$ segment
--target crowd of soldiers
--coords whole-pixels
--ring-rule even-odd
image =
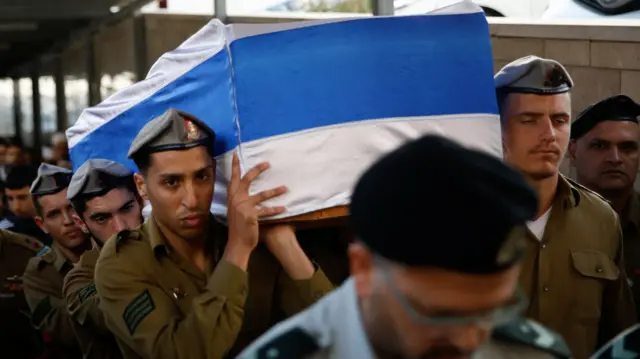
[[[605,99],[584,110],[572,124],[570,73],[557,61],[529,56],[506,65],[495,77],[505,161],[438,136],[426,135],[384,156],[364,173],[353,190],[349,217],[318,228],[298,228],[292,223],[261,224],[262,220],[287,210],[261,204],[287,192],[286,185],[251,195],[250,184],[270,167],[264,162],[242,174],[235,154],[227,191],[227,217],[224,225],[210,215],[216,167],[212,152],[216,132],[193,115],[172,108],[144,126],[132,142],[128,154],[140,172],[106,159],[90,159],[74,172],[61,166],[41,164],[26,196],[34,205],[33,221],[48,239],[40,239],[0,229],[0,351],[9,358],[344,358],[587,358],[614,337],[640,321],[633,301],[640,304],[640,202],[634,188],[640,157],[640,105],[622,94]],[[567,151],[577,172],[576,182],[560,174],[558,168]],[[141,213],[147,200],[152,213],[145,219]]]

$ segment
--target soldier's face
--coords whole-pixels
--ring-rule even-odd
[[[17,146],[8,146],[6,150],[5,157],[5,163],[8,165],[14,165],[19,164],[23,162],[23,153],[21,148]]]
[[[5,189],[5,194],[10,211],[15,215],[20,218],[26,219],[27,218],[32,218],[36,215],[36,211],[35,207],[33,203],[32,197],[29,191],[29,187],[26,187],[18,189]]]
[[[188,150],[180,151],[167,151],[151,154],[151,163],[142,182],[140,176],[135,176],[140,193],[147,196],[153,208],[153,217],[171,232],[183,239],[198,239],[206,231],[214,189],[215,163],[203,145]]]
[[[438,318],[463,318],[480,317],[512,303],[518,282],[519,268],[515,267],[501,273],[486,275],[467,275],[433,268],[413,269],[404,268],[396,265],[378,265],[367,258],[366,250],[362,254],[354,253],[359,250],[351,246],[350,251],[351,269],[360,303],[363,321],[370,341],[376,350],[391,357],[410,358],[469,358],[489,337],[494,323],[471,321],[467,324],[436,324]]]
[[[577,140],[571,142],[569,150],[572,162],[576,169],[579,182],[594,190],[605,193],[609,191],[624,190],[632,188],[637,175],[639,163],[639,152],[640,128],[637,123],[626,121],[606,121],[599,123],[590,131]]]
[[[54,241],[63,247],[71,250],[84,246],[87,235],[73,218],[76,214],[71,204],[67,199],[67,189],[54,194],[40,197],[37,199],[40,206],[41,211],[40,215],[35,217],[36,222],[44,232],[48,233]]]
[[[551,177],[558,173],[559,165],[566,152],[570,135],[571,104],[569,93],[554,95],[515,94],[508,95],[501,109],[504,154],[505,160],[535,180]]]
[[[103,196],[95,197],[86,202],[86,208],[82,216],[84,222],[95,239],[103,243],[121,231],[134,229],[142,223],[142,205],[139,197],[126,188],[115,188],[108,192]]]

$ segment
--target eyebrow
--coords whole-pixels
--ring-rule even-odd
[[[525,111],[517,114],[516,116],[522,116],[537,117],[541,117],[545,115],[544,113],[531,111]],[[565,112],[558,112],[550,115],[550,117],[570,117],[569,113]]]

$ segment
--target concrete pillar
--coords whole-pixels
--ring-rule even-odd
[[[33,131],[32,136],[33,144],[33,148],[37,153],[41,153],[42,147],[41,105],[41,101],[39,85],[40,69],[40,64],[36,62],[31,68],[32,92],[33,123]]]
[[[218,19],[225,24],[227,16],[226,2],[232,0],[213,0],[214,2],[214,17]]]
[[[19,84],[19,78],[13,78],[13,102],[14,122],[15,136],[18,140],[23,141],[22,134],[22,118],[23,120],[21,105],[21,96]]]
[[[377,16],[390,16],[394,14],[394,0],[372,0],[373,2],[373,14]]]
[[[64,74],[62,60],[59,56],[55,61],[54,75],[54,79],[56,88],[55,98],[56,102],[56,131],[61,132],[65,131],[68,126],[68,115],[66,107],[66,100],[65,89]]]

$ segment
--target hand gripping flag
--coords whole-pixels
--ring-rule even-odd
[[[176,49],[163,55],[152,67],[146,79],[118,92],[98,105],[85,110],[67,133],[74,170],[91,158],[103,158],[121,162],[136,171],[135,165],[125,157],[132,140],[145,124],[171,107],[194,114],[216,130],[215,154],[217,161],[216,189],[212,209],[215,215],[226,216],[226,185],[230,177],[230,165],[233,152],[239,151],[243,172],[263,161],[269,161],[272,167],[253,183],[251,193],[286,184],[290,192],[265,204],[287,206],[282,218],[348,204],[352,188],[361,173],[380,156],[406,142],[427,133],[439,133],[464,144],[501,156],[501,135],[493,78],[493,63],[488,25],[481,9],[468,0],[421,16],[342,19],[282,24],[242,25],[226,26],[214,19]]]

